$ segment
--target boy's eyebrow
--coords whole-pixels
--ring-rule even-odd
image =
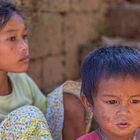
[[[108,94],[104,94],[103,97],[116,97],[116,96]]]
[[[140,97],[140,93],[132,96],[130,97]]]
[[[117,96],[106,94],[104,95],[102,96],[104,97],[115,97]],[[132,97],[140,97],[140,93],[135,95],[129,96]]]

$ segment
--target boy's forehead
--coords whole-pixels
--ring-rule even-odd
[[[112,76],[109,78],[102,78],[98,84],[97,89],[97,95],[100,94],[106,96],[115,96],[121,94],[119,95],[123,94],[121,95],[126,94],[128,94],[132,96],[139,95],[140,93],[140,78],[136,78],[130,75],[126,75],[125,77],[118,76],[117,78],[117,76],[113,77]]]
[[[104,73],[105,74],[100,74],[99,78],[97,78],[98,83],[100,83],[102,81],[111,81],[111,80],[115,81],[113,80],[117,81],[121,81],[130,80],[131,79],[132,81],[132,79],[136,81],[139,80],[140,80],[140,76],[139,75],[135,75],[127,73],[114,73],[110,74]]]
[[[106,75],[101,77],[98,81],[98,85],[103,84],[101,83],[105,84],[109,84],[110,82],[110,84],[115,83],[119,83],[128,82],[126,83],[135,82],[140,82],[140,76],[136,76],[138,77],[128,74],[125,75],[121,74],[113,74],[115,75],[106,76]]]

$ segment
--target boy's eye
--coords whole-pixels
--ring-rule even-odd
[[[140,100],[130,100],[130,103],[135,104],[136,104],[140,103]]]
[[[109,100],[105,102],[108,104],[117,104],[119,102],[116,100]]]

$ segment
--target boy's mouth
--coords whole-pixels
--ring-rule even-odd
[[[125,121],[123,121],[116,124],[116,125],[121,128],[127,128],[130,124],[127,122]]]

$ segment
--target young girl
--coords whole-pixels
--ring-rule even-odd
[[[29,59],[29,53],[27,37],[27,28],[24,23],[23,18],[19,10],[16,9],[12,4],[5,1],[0,1],[0,123],[0,139],[6,139],[10,140],[17,139],[43,139],[52,140],[52,138],[48,128],[47,122],[43,114],[45,110],[46,99],[33,82],[26,74],[22,73],[26,71],[28,67]]]
[[[99,125],[99,128],[96,130],[77,139],[78,140],[140,140],[140,133],[139,129],[140,123],[140,68],[140,52],[132,48],[127,47],[117,45],[119,46],[105,46],[97,49],[89,54],[85,59],[82,65],[81,70],[82,81],[81,92],[81,98],[85,106],[90,109],[93,113],[95,118]]]

